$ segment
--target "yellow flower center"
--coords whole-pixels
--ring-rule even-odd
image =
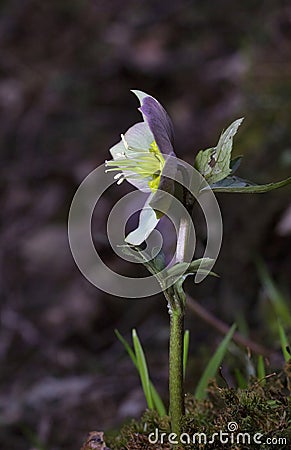
[[[155,141],[152,142],[148,150],[149,151],[143,151],[131,147],[130,148],[122,135],[122,139],[125,147],[125,152],[119,154],[117,158],[110,161],[106,161],[106,167],[112,167],[106,170],[106,172],[113,171],[121,171],[120,173],[116,174],[114,178],[117,179],[117,183],[120,184],[125,179],[148,180],[148,187],[154,192],[157,190],[160,182],[160,178],[165,162],[164,158]]]

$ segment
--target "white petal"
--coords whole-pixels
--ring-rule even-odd
[[[143,243],[155,228],[160,220],[156,216],[155,212],[148,204],[150,201],[152,196],[150,196],[142,210],[140,214],[138,228],[130,233],[125,240],[126,242],[132,245],[139,245]]]
[[[126,148],[124,141],[125,140],[128,146],[135,149],[136,153],[139,151],[148,152],[150,147],[154,140],[154,137],[150,130],[148,126],[145,122],[139,122],[127,130],[122,139],[109,150],[114,160],[115,159],[121,159],[125,153],[130,157],[131,151]]]
[[[114,160],[115,159],[121,159],[126,157],[124,156],[123,158],[123,156],[126,150],[124,145],[121,139],[120,142],[119,142],[112,147],[111,146],[110,150],[109,150]]]
[[[148,184],[148,181],[145,179],[131,179],[127,174],[126,180],[138,189],[143,192],[148,193],[152,192]]]
[[[135,148],[135,153],[134,157],[136,157],[139,150],[142,152],[149,152],[150,146],[154,140],[154,138],[148,126],[145,122],[139,122],[131,127],[125,134],[123,139],[122,139],[109,150],[114,160],[120,160],[125,159],[125,152],[130,158],[131,154],[133,157],[133,151],[127,150],[124,144],[124,139],[125,139],[129,147]],[[144,192],[151,192],[151,191],[148,185],[148,180],[144,179],[130,179],[130,174],[127,170],[125,173],[127,181],[140,190]],[[132,175],[135,177],[136,175],[133,171]]]
[[[146,122],[139,122],[131,127],[125,134],[124,136],[129,146],[137,150],[145,151],[149,151],[150,145],[154,142],[154,137],[148,126]]]

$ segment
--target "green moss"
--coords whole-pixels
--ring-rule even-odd
[[[187,394],[185,400],[186,413],[183,419],[182,426],[183,432],[192,437],[197,433],[205,433],[207,440],[206,444],[202,437],[196,436],[196,444],[184,444],[175,448],[189,450],[194,448],[205,449],[233,449],[240,450],[263,449],[267,450],[276,449],[285,449],[289,448],[291,436],[290,401],[290,389],[291,361],[286,364],[283,372],[267,377],[266,382],[263,386],[258,380],[253,379],[247,389],[219,388],[214,380],[208,387],[208,398],[204,400],[196,400],[192,394]],[[170,422],[168,417],[159,418],[156,412],[146,411],[140,421],[133,421],[123,427],[117,438],[107,439],[109,447],[113,450],[167,450],[172,448],[168,441],[168,436],[170,432]],[[243,435],[238,443],[222,443],[217,437],[214,444],[208,443],[212,435],[219,432],[228,433],[229,439],[233,433],[233,439],[237,439],[237,433],[248,433],[251,437],[251,443],[243,443]],[[161,444],[161,439],[156,443],[150,444],[148,438],[149,434],[157,429],[160,437],[163,432],[168,435]],[[238,425],[238,430],[231,433],[228,428],[234,422]],[[261,444],[253,442],[253,436],[260,432]],[[273,443],[266,441],[273,438]]]

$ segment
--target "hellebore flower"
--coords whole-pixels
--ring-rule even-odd
[[[159,202],[163,196],[163,191],[172,194],[174,193],[174,182],[173,177],[175,172],[175,168],[172,159],[167,162],[167,156],[175,156],[173,145],[174,136],[172,123],[170,118],[165,110],[157,100],[141,91],[135,90],[131,91],[138,97],[141,105],[139,109],[143,117],[143,121],[134,125],[123,135],[121,135],[121,141],[109,149],[113,159],[105,162],[107,168],[105,172],[115,171],[119,171],[114,177],[119,184],[126,180],[140,190],[144,192],[148,192],[149,196],[140,214],[138,228],[129,234],[125,239],[127,243],[134,245],[140,245],[150,234],[157,225],[162,214],[158,209]],[[165,174],[171,175],[169,179]]]

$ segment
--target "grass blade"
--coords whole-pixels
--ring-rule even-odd
[[[158,413],[160,417],[163,417],[167,415],[167,412],[163,402],[160,396],[154,386],[152,382],[150,380],[150,386],[152,398],[154,405],[154,406]]]
[[[275,311],[275,315],[282,321],[282,323],[288,325],[286,326],[291,326],[291,316],[288,305],[284,296],[278,288],[274,282],[264,263],[260,259],[257,264],[258,269],[261,282]]]
[[[186,370],[188,358],[189,348],[189,337],[190,335],[189,330],[185,330],[184,336],[183,349],[183,378],[185,379]]]
[[[151,381],[150,380],[150,384],[151,394],[155,409],[156,409],[160,417],[167,415],[167,412],[163,402],[155,387]],[[122,344],[125,348],[132,361],[138,372],[139,372],[137,361],[137,359],[134,352],[128,343],[125,339],[120,333],[117,329],[115,329],[115,333],[117,337]]]
[[[206,389],[210,379],[214,377],[224,357],[228,347],[229,343],[231,340],[236,328],[236,324],[233,324],[232,326],[220,344],[212,357],[209,361],[201,377],[195,392],[195,399],[201,399],[205,398],[206,394]]]
[[[287,337],[284,329],[282,325],[278,319],[278,327],[281,345],[282,350],[284,358],[284,359],[286,362],[290,360],[291,358],[291,356],[288,351],[287,348],[289,348],[289,345]]]
[[[236,379],[237,381],[238,387],[241,389],[246,389],[248,386],[247,380],[238,368],[235,368],[234,370]]]
[[[128,343],[125,339],[116,328],[115,330],[114,330],[117,337],[122,344],[125,348],[132,361],[136,368],[137,369],[138,369],[136,357],[133,351]]]
[[[146,360],[143,349],[140,342],[135,329],[132,329],[132,337],[135,353],[137,365],[144,393],[147,403],[149,409],[154,409],[151,390],[148,370]]]

